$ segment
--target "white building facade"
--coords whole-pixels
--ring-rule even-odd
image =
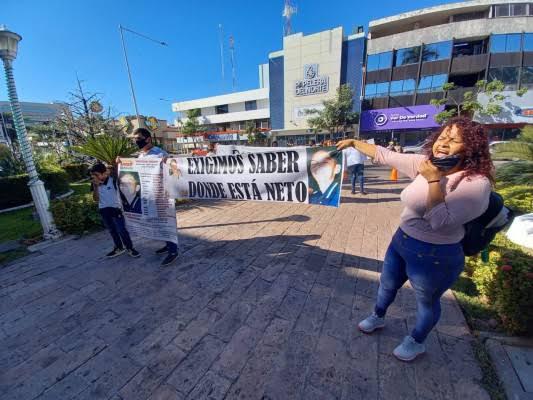
[[[268,65],[259,65],[259,80],[260,88],[252,90],[237,92],[217,96],[172,103],[172,110],[177,113],[176,126],[182,126],[187,120],[187,112],[193,110],[199,110],[198,122],[201,127],[200,131],[189,135],[179,134],[177,140],[182,152],[188,152],[192,149],[205,147],[210,143],[235,144],[243,144],[248,142],[247,127],[252,123],[257,132],[263,132],[267,135],[270,130],[270,113],[268,79]]]

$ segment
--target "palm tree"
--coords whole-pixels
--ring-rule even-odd
[[[521,134],[517,138],[517,139],[510,142],[496,145],[494,154],[495,158],[502,158],[517,159],[527,161],[533,161],[533,125],[528,125],[522,129]]]
[[[88,139],[83,145],[74,147],[74,150],[79,153],[92,157],[101,161],[112,167],[116,167],[116,161],[117,157],[127,157],[132,155],[137,151],[130,139],[120,136],[99,135]]]

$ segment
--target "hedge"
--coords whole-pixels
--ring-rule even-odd
[[[24,174],[18,175],[4,177],[0,177],[0,192],[3,194],[0,197],[0,209],[14,207],[26,204],[32,201],[31,193],[28,186],[29,176]],[[39,177],[44,182],[46,190],[50,190],[50,194],[52,199],[69,191],[68,175],[63,171],[47,171],[45,170],[40,172]]]
[[[80,234],[100,229],[102,225],[97,203],[92,198],[92,194],[85,194],[71,196],[65,199],[52,201],[50,208],[57,227],[63,232],[71,234]]]
[[[510,208],[519,213],[529,213],[533,212],[533,186],[523,185],[516,186],[509,186],[496,191],[503,196],[505,200],[505,205]]]
[[[68,164],[63,166],[63,168],[67,174],[70,182],[75,182],[84,179],[88,177],[88,166],[85,164]]]
[[[467,271],[472,277],[478,291],[497,312],[506,331],[511,334],[529,334],[533,333],[533,282],[533,266],[531,262],[531,255],[526,253],[518,246],[506,239],[503,234],[499,234],[489,248],[489,262],[485,263],[478,257],[467,257]]]

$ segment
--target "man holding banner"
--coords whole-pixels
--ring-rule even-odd
[[[174,262],[178,256],[177,235],[175,204],[174,199],[169,199],[163,181],[161,171],[161,162],[165,162],[168,155],[166,151],[153,145],[150,131],[144,128],[139,128],[134,131],[135,141],[140,150],[138,159],[122,159],[119,163],[119,184],[125,217],[129,230],[134,234],[145,237],[167,241],[165,246],[157,250],[155,254],[167,254],[160,266],[167,266]]]

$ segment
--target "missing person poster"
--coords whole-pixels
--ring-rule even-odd
[[[134,236],[138,236],[177,243],[177,230],[175,204],[174,199],[169,199],[163,184],[163,175],[161,169],[161,159],[155,158],[144,158],[138,159],[124,158],[119,165],[118,180],[118,187],[128,230]]]
[[[165,186],[171,198],[246,200],[286,202],[309,204],[315,204],[338,207],[340,202],[340,198],[343,169],[342,152],[337,151],[334,147],[318,148],[261,148],[261,152],[244,152],[237,154],[202,157],[181,157],[168,159],[164,168]]]

